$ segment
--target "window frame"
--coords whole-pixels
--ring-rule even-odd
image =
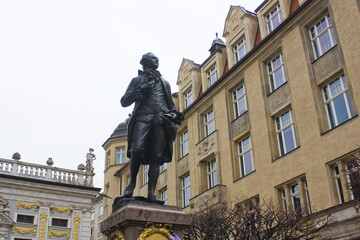
[[[235,63],[238,63],[242,58],[246,56],[247,52],[246,45],[246,41],[245,37],[243,37],[234,45],[233,49],[234,53],[234,57]],[[243,55],[241,55],[241,52],[243,52]]]
[[[348,82],[347,84],[345,76],[344,74],[330,81],[322,86],[321,89],[324,106],[327,120],[328,128],[332,129],[340,125],[355,116],[352,100],[350,94],[348,87]],[[343,99],[346,109],[347,117],[348,118],[339,123],[337,112],[339,112],[339,106],[335,106],[334,100],[339,99],[339,97],[343,97]],[[334,96],[331,90],[331,84],[337,81],[341,83],[334,87],[338,88],[338,86],[342,87],[340,91],[336,92]],[[324,89],[328,89],[328,91]],[[344,109],[340,109],[340,111]]]
[[[204,134],[204,138],[205,138],[215,131],[214,111],[212,107],[211,108],[203,114],[203,118]],[[210,118],[209,120],[209,116],[213,116]]]
[[[30,224],[34,225],[36,221],[37,220],[35,215],[23,213],[16,213],[16,219],[15,217],[16,221],[14,222],[18,223],[25,224]],[[19,216],[32,217],[32,221],[33,219],[32,223],[28,222],[24,222],[18,221],[18,218]]]
[[[320,20],[318,20],[308,28],[308,31],[315,60],[319,58],[327,52],[332,48],[337,45],[337,43],[334,30],[333,28],[333,24],[329,13],[325,13],[322,17],[318,18]],[[320,37],[325,34],[329,34],[328,35],[330,42],[326,42],[330,43],[330,47],[329,47],[325,50],[323,50],[324,46],[321,44]],[[318,31],[317,26],[321,25],[321,21],[325,20],[326,26],[327,27],[321,31],[323,32],[318,33]],[[314,37],[313,35],[313,31],[314,29],[316,35]]]
[[[189,142],[188,129],[185,130],[180,133],[180,137],[179,142],[180,140],[180,158],[181,158],[189,154]],[[186,139],[185,137],[186,135]]]
[[[234,119],[238,118],[239,117],[249,110],[247,109],[246,90],[245,85],[243,82],[241,85],[237,87],[231,92],[232,100],[234,115]],[[244,111],[241,112],[241,106],[240,102],[243,98],[243,105]],[[238,95],[238,91],[239,93],[242,88],[243,89],[243,93],[240,93],[242,95]]]
[[[190,205],[191,193],[191,183],[190,174],[187,174],[181,178],[182,190],[182,207],[184,208]],[[187,180],[188,178],[188,182]]]
[[[237,142],[237,147],[239,170],[240,178],[242,178],[246,176],[255,171],[254,169],[254,165],[251,140],[250,134]],[[250,153],[251,167],[251,171],[249,172],[246,171],[247,166],[245,156],[248,153]],[[244,148],[244,143],[247,139],[248,141],[248,145],[250,145],[249,148],[245,149]]]
[[[148,184],[149,180],[148,176],[149,170],[149,165],[143,165],[143,174],[142,172],[143,180],[143,185],[144,185]]]
[[[193,102],[193,94],[191,86],[190,88],[189,88],[185,91],[183,95],[184,101],[184,109],[188,108]]]
[[[120,148],[116,148],[116,164],[124,164],[125,162],[126,156],[126,152],[125,147],[118,147]]]
[[[308,189],[306,177],[305,176],[301,176],[294,179],[277,187],[277,191],[279,191],[279,200],[281,203],[284,211],[287,211],[288,208],[292,208],[295,211],[300,211],[304,212],[305,211],[309,214],[311,214],[312,209],[311,211],[310,197]],[[297,195],[299,200],[297,206],[294,199],[295,198],[296,198]],[[294,192],[293,189],[294,186],[297,186],[297,191]]]
[[[58,227],[68,228],[69,226],[70,220],[66,218],[52,217],[51,220],[51,226]],[[58,220],[62,220],[66,221],[66,226],[54,225],[53,226],[53,221],[54,219]]]
[[[274,120],[275,126],[276,136],[278,148],[278,152],[280,157],[296,149],[299,145],[298,143],[294,120],[293,113],[292,109],[290,108],[275,117],[275,122]],[[293,139],[292,143],[294,147],[288,151],[285,136],[285,131],[291,126],[292,141]],[[289,112],[289,116],[290,122],[286,123],[286,125],[284,125],[284,121],[280,121],[281,118],[287,114]]]
[[[164,205],[168,205],[168,194],[167,187],[166,187],[161,190],[160,191],[160,198],[163,202],[164,200]]]
[[[272,57],[271,60],[267,61],[266,66],[267,76],[269,84],[269,88],[271,94],[273,92],[282,86],[287,82],[287,78],[285,73],[285,69],[284,58],[282,52],[279,52],[279,53],[274,56],[276,57]],[[282,75],[282,78],[280,82],[279,80],[279,84],[277,84],[276,71],[280,70]],[[276,62],[279,57],[280,61],[280,64],[274,67],[274,63]],[[271,67],[271,71],[270,69]]]
[[[208,88],[212,86],[218,79],[217,76],[217,72],[216,65],[214,65],[214,66],[210,68],[211,69],[207,71],[207,80]]]
[[[265,18],[268,34],[269,34],[275,30],[282,22],[283,21],[281,11],[280,4],[278,4],[270,10],[268,14],[266,14]],[[277,17],[279,21],[278,25],[277,25],[274,27],[273,21],[275,17]]]
[[[161,166],[160,164],[159,171],[160,173],[165,172],[163,171],[167,170],[167,164],[165,161]]]
[[[208,189],[210,189],[218,185],[217,172],[216,163],[216,159],[213,159],[208,161],[207,160],[206,165],[207,181]]]
[[[111,163],[111,153],[109,150],[106,154],[106,167],[105,165],[106,168],[110,167]]]

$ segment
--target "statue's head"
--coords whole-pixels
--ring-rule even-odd
[[[155,70],[158,68],[159,64],[159,59],[152,53],[150,52],[143,55],[141,60],[140,63],[143,67],[144,70],[149,68]]]

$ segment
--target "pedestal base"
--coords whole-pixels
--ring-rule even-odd
[[[165,236],[173,232],[182,239],[183,237],[183,231],[190,223],[190,216],[184,213],[180,208],[173,206],[163,206],[156,204],[134,201],[123,202],[122,206],[101,223],[101,232],[109,238],[107,239],[131,240],[135,240],[139,239],[143,240],[148,239],[161,239],[160,236]],[[157,236],[157,238],[153,237]]]

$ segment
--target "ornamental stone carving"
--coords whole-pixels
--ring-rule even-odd
[[[218,148],[217,135],[217,131],[215,131],[200,142],[196,145],[196,146],[197,151],[196,158],[197,161],[201,161],[212,153],[213,153],[217,152]]]

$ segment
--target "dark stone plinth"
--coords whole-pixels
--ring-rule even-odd
[[[112,206],[112,212],[114,212],[121,208],[122,207],[130,203],[136,203],[140,204],[147,203],[153,203],[159,205],[163,205],[164,203],[164,201],[151,202],[147,198],[139,196],[129,197],[119,196],[115,198],[115,199]]]
[[[139,200],[130,201],[126,200],[121,202],[121,207],[113,213],[101,223],[101,232],[108,237],[117,230],[123,233],[125,240],[136,240],[141,233],[139,228],[144,228],[147,223],[162,224],[171,224],[173,232],[182,239],[183,235],[183,231],[190,223],[190,216],[184,213],[180,208],[173,206],[162,206],[158,204],[150,203]]]

